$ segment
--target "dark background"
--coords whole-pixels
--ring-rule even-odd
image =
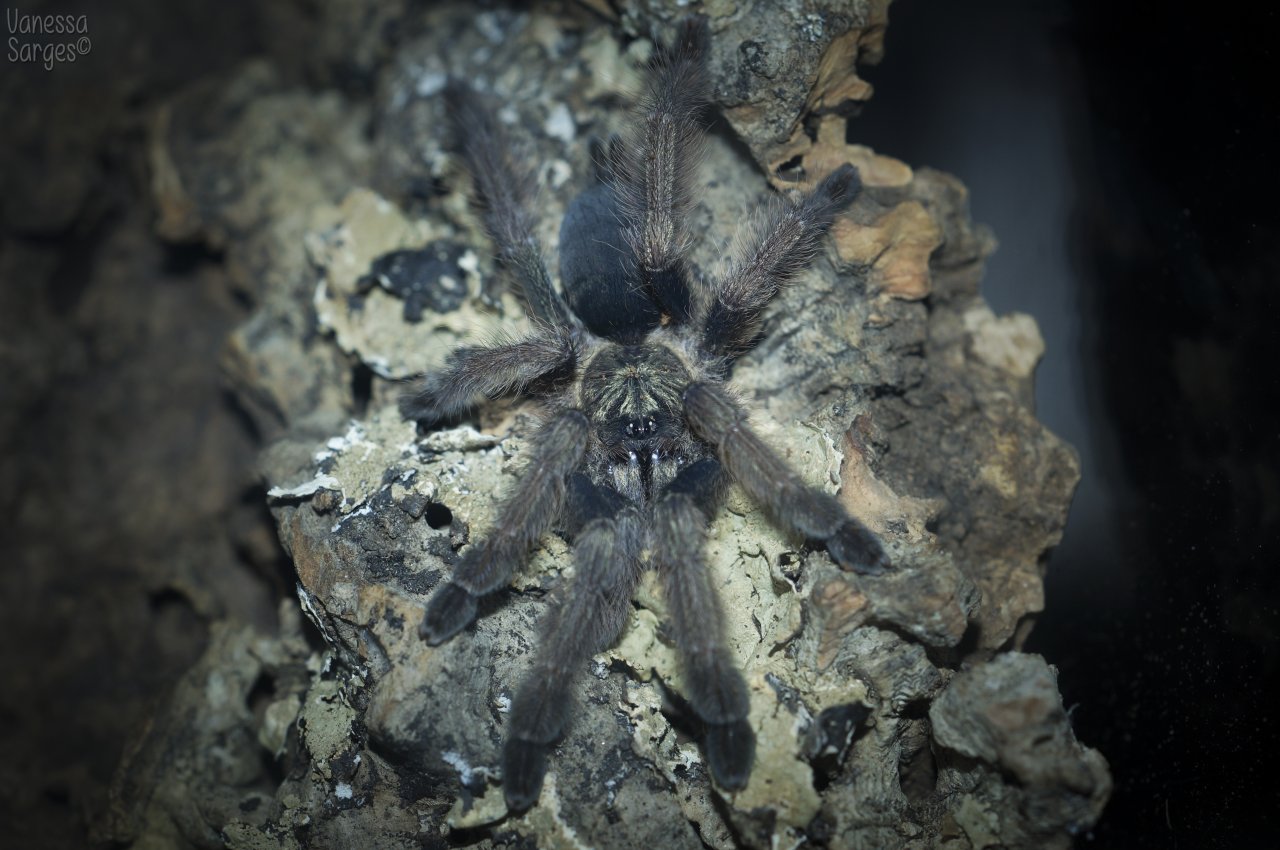
[[[917,165],[931,165],[957,174],[969,187],[974,218],[992,226],[1000,241],[982,289],[994,310],[1030,312],[1040,324],[1048,349],[1037,374],[1038,415],[1079,450],[1084,474],[1062,543],[1050,559],[1046,608],[1027,646],[1059,666],[1061,689],[1080,740],[1107,755],[1117,784],[1111,803],[1084,847],[1274,847],[1280,791],[1273,775],[1280,742],[1275,711],[1280,622],[1276,574],[1280,528],[1280,381],[1280,236],[1277,114],[1280,20],[1275,12],[1191,3],[1056,2],[905,0],[892,6],[885,61],[865,73],[877,92],[851,130],[856,140]]]
[[[891,7],[886,59],[864,73],[878,93],[852,125],[852,137],[894,157],[954,172],[970,187],[974,218],[992,226],[1001,241],[983,288],[994,309],[1035,315],[1048,345],[1036,387],[1040,417],[1080,451],[1084,476],[1062,544],[1049,563],[1047,605],[1028,646],[1057,665],[1079,738],[1107,755],[1117,782],[1112,802],[1083,847],[1240,848],[1273,846],[1279,799],[1274,778],[1279,615],[1275,568],[1280,507],[1278,391],[1280,254],[1277,14],[1225,4],[899,0]],[[24,3],[22,12],[88,13],[95,52],[75,69],[0,68],[0,331],[0,597],[4,601],[0,670],[0,827],[17,848],[82,846],[84,818],[105,808],[105,789],[130,731],[200,651],[227,602],[158,581],[178,558],[228,571],[258,607],[245,616],[270,624],[273,601],[291,592],[251,468],[257,439],[221,393],[218,360],[223,338],[252,305],[228,283],[216,250],[157,244],[145,202],[144,115],[180,87],[259,53],[308,82],[306,3],[87,2]],[[360,87],[339,77],[319,84]]]

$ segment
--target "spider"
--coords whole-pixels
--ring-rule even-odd
[[[785,201],[759,216],[721,280],[701,285],[690,268],[687,224],[703,111],[711,98],[707,59],[710,36],[705,17],[683,20],[672,43],[657,47],[629,135],[596,144],[594,184],[572,200],[561,223],[559,265],[563,298],[553,285],[533,232],[531,175],[518,162],[497,122],[465,86],[452,82],[445,95],[498,257],[512,271],[535,329],[522,339],[453,351],[443,368],[401,399],[404,416],[429,424],[457,416],[487,398],[516,394],[541,399],[548,412],[533,438],[524,475],[498,508],[495,530],[464,551],[450,579],[437,588],[427,605],[419,634],[437,646],[474,621],[478,599],[505,586],[539,537],[559,522],[572,542],[576,576],[544,615],[536,658],[512,701],[502,758],[504,793],[509,810],[527,810],[539,797],[550,749],[566,729],[575,675],[622,630],[641,571],[657,570],[669,607],[671,633],[682,663],[689,705],[705,725],[704,752],[713,780],[730,792],[747,785],[756,745],[748,717],[748,690],[724,639],[724,615],[702,554],[707,525],[730,478],[782,526],[824,546],[842,568],[875,575],[890,567],[881,543],[831,496],[808,486],[749,428],[747,413],[726,385],[729,367],[754,342],[762,310],[782,286],[808,265],[835,216],[847,208],[862,188],[857,169],[843,164],[805,197]]]

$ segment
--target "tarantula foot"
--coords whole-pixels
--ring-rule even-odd
[[[864,575],[881,575],[892,568],[887,555],[880,543],[872,533],[855,520],[850,520],[842,525],[827,542],[828,552],[842,569],[849,570]]]
[[[844,163],[824,178],[815,190],[815,196],[830,198],[841,210],[851,205],[861,192],[863,186],[859,170],[851,164]]]
[[[430,645],[435,646],[446,641],[471,623],[475,616],[477,608],[477,599],[469,591],[451,582],[440,587],[428,602],[423,620],[419,628],[419,636]]]
[[[424,388],[417,391],[403,393],[399,399],[399,408],[402,418],[409,421],[417,421],[428,427],[442,419],[435,393],[428,389]]]
[[[706,56],[710,50],[710,31],[708,18],[703,15],[690,14],[679,22],[679,28],[671,48],[672,53],[683,54],[694,59],[699,59]]]
[[[729,791],[740,790],[747,785],[754,759],[755,737],[750,725],[745,719],[725,724],[707,724],[707,733],[704,744],[705,753],[711,774],[718,785]]]
[[[546,746],[537,743],[510,738],[505,743],[503,754],[503,773],[504,795],[508,809],[517,812],[525,811],[538,801],[546,770]]]

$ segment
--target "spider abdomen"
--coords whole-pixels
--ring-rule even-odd
[[[562,286],[571,309],[591,332],[603,338],[621,341],[638,338],[659,325],[660,319],[659,309],[643,291],[636,275],[634,255],[626,239],[623,219],[613,187],[608,184],[597,184],[578,195],[569,205],[561,224],[560,235],[560,276]]]

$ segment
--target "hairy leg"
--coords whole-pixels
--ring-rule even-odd
[[[879,540],[866,527],[850,516],[834,497],[810,487],[750,429],[746,415],[718,384],[698,382],[690,385],[683,395],[685,416],[693,432],[712,445],[726,468],[754,500],[763,506],[783,525],[812,539],[824,542],[833,559],[843,568],[870,575],[880,574],[891,567]]]
[[[452,81],[445,90],[445,103],[456,129],[456,134],[484,210],[486,225],[496,245],[500,259],[514,272],[519,288],[519,293],[533,317],[558,326],[569,326],[572,320],[550,278],[541,248],[534,234],[534,220],[530,212],[534,191],[533,176],[514,156],[512,146],[491,112],[484,108],[466,85]]]
[[[651,296],[675,322],[689,321],[695,305],[685,258],[691,240],[684,221],[693,200],[692,189],[703,132],[700,117],[709,99],[710,85],[707,64],[710,36],[706,18],[688,17],[680,25],[673,43],[657,51],[639,108],[619,186],[620,197],[632,223],[628,236]]]
[[[545,328],[521,340],[489,347],[466,347],[455,350],[448,358],[445,369],[424,379],[416,390],[401,396],[400,408],[405,418],[421,420],[429,424],[462,413],[483,399],[521,392],[531,385],[546,381],[553,383],[571,377],[576,361],[576,354],[570,334],[563,330]]]
[[[703,557],[706,526],[723,484],[721,463],[709,458],[685,468],[674,479],[654,506],[652,560],[662,579],[669,608],[672,631],[681,658],[689,703],[707,726],[705,750],[711,774],[724,789],[736,790],[746,786],[753,762],[755,738],[747,718],[749,710],[748,690],[724,640],[724,615]]]
[[[444,642],[470,623],[475,617],[478,598],[506,585],[515,569],[523,563],[531,546],[549,527],[559,514],[564,500],[567,477],[581,464],[589,433],[588,419],[580,411],[572,410],[561,414],[544,426],[535,438],[528,463],[515,489],[499,509],[495,526],[490,535],[466,551],[448,583],[439,587],[428,603],[420,630],[421,637],[433,646]]]
[[[567,727],[574,681],[591,656],[612,642],[625,623],[638,574],[637,559],[641,541],[638,512],[617,493],[596,486],[579,474],[570,483],[575,521],[580,526],[574,545],[576,573],[566,595],[555,603],[541,624],[542,637],[534,663],[520,686],[513,701],[503,755],[504,792],[508,808],[518,811],[529,808],[538,798],[546,769],[546,753]]]
[[[591,142],[590,147],[592,162],[592,176],[597,183],[612,184],[624,178],[625,169],[626,147],[621,137],[615,133],[609,135],[607,139],[594,138]]]
[[[849,207],[861,190],[861,179],[855,167],[846,164],[827,176],[811,194],[797,202],[784,202],[776,205],[738,237],[737,256],[724,279],[717,286],[715,297],[703,321],[704,348],[716,354],[735,355],[742,352],[753,339],[760,313],[782,287],[808,266],[836,215]]]

